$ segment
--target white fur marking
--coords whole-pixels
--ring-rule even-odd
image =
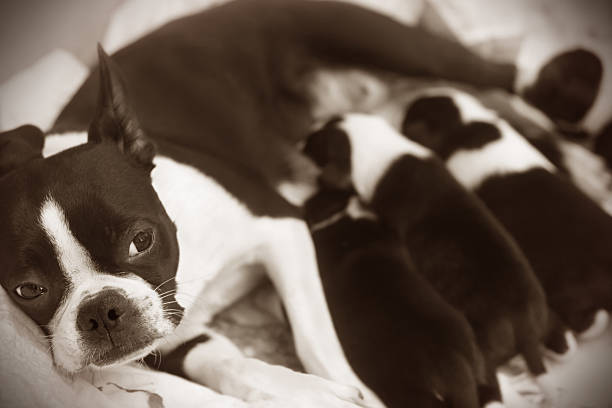
[[[492,401],[494,402],[490,402],[485,405],[485,408],[505,408],[505,405],[502,403],[498,401]]]
[[[591,340],[596,338],[600,336],[607,329],[609,322],[609,315],[607,311],[603,310],[599,310],[596,314],[593,324],[585,331],[579,335],[580,340]]]
[[[76,239],[71,232],[67,221],[63,211],[57,203],[52,198],[48,197],[41,207],[40,222],[49,239],[52,243],[62,270],[65,275],[73,285],[77,286],[95,272],[95,266],[87,251]]]
[[[467,123],[475,121],[489,122],[493,122],[498,119],[498,115],[492,110],[485,107],[475,98],[471,95],[461,91],[452,89],[448,89],[448,94],[453,100],[460,112],[463,123]]]
[[[176,277],[177,289],[176,301],[188,310],[207,283],[222,271],[232,266],[236,267],[240,263],[248,263],[257,245],[265,238],[252,229],[255,218],[244,205],[214,180],[192,167],[158,155],[154,160],[156,166],[152,173],[152,183],[166,211],[177,227],[177,235],[180,251],[179,263]]]
[[[413,91],[407,101],[407,106],[409,106],[420,98],[433,97],[448,97],[453,100],[455,105],[458,109],[463,123],[474,121],[492,122],[498,119],[496,112],[483,106],[475,97],[465,92],[458,89],[446,86],[435,86]]]
[[[408,155],[425,159],[431,157],[431,152],[423,146],[409,140],[395,130],[385,120],[373,115],[357,114],[348,114],[338,126],[347,133],[351,147],[351,174],[353,183],[360,196],[367,202],[371,200],[380,179],[386,172],[393,162],[403,155]]]
[[[313,185],[309,185],[304,183],[300,183],[284,181],[279,183],[276,188],[280,195],[282,195],[287,201],[296,206],[302,206],[316,191],[316,187]]]
[[[554,351],[547,349],[545,351],[546,356],[553,360],[557,362],[563,363],[568,361],[572,359],[577,351],[578,347],[576,338],[571,331],[565,331],[564,336],[569,349],[565,353],[561,354],[555,353]]]
[[[346,214],[350,216],[353,219],[365,219],[376,220],[378,219],[377,215],[365,207],[358,197],[354,196],[349,199],[348,204],[346,208]]]
[[[64,295],[64,299],[56,311],[48,326],[53,335],[52,346],[55,361],[57,365],[70,372],[76,371],[88,364],[86,360],[87,352],[82,346],[76,324],[79,306],[84,298],[107,288],[115,288],[124,291],[142,310],[145,320],[160,336],[171,333],[173,326],[164,316],[161,300],[148,283],[138,276],[131,274],[121,277],[104,274],[98,271],[88,252],[74,236],[70,230],[64,211],[50,195],[42,204],[39,220],[55,251],[59,265],[69,284]],[[142,357],[151,352],[156,346],[159,340],[145,348],[125,356],[114,364]]]
[[[468,189],[475,189],[491,176],[524,172],[536,168],[543,168],[549,171],[554,171],[554,166],[503,120],[499,119],[494,122],[500,131],[502,138],[486,145],[480,149],[474,150],[461,150],[453,154],[447,161],[447,166],[453,175]]]

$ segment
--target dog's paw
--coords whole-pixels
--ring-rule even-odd
[[[348,408],[367,407],[362,394],[357,388],[350,386],[333,382],[314,375],[299,373],[284,367],[272,365],[253,359],[244,359],[247,366],[240,376],[239,393],[243,399],[257,407],[295,407]],[[236,395],[235,387],[230,393]]]

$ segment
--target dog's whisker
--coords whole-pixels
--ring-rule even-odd
[[[176,277],[174,276],[166,280],[161,283],[156,287],[155,287],[154,291],[156,291],[165,284],[175,279]]]

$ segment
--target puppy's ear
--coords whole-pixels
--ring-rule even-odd
[[[118,68],[106,53],[100,45],[98,45],[99,69],[99,90],[97,107],[94,119],[90,125],[88,135],[89,142],[98,143],[104,141],[109,141],[114,143],[118,146],[119,150],[150,171],[153,167],[153,158],[155,154],[155,148],[153,143],[147,139],[136,117],[129,104],[124,85]]]
[[[44,141],[44,133],[38,128],[31,125],[25,125],[12,130],[0,133],[0,178],[4,175],[27,162],[37,158],[41,158]]]

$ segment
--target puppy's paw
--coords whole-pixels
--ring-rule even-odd
[[[608,312],[604,310],[599,310],[594,316],[592,325],[584,331],[579,335],[580,340],[589,340],[594,339],[598,337],[605,332],[608,327],[609,323],[610,317]]]
[[[555,362],[562,363],[569,361],[575,354],[577,352],[578,346],[576,338],[571,331],[568,330],[563,333],[562,339],[560,339],[562,344],[552,346],[547,344],[547,349],[543,352],[548,358]]]

